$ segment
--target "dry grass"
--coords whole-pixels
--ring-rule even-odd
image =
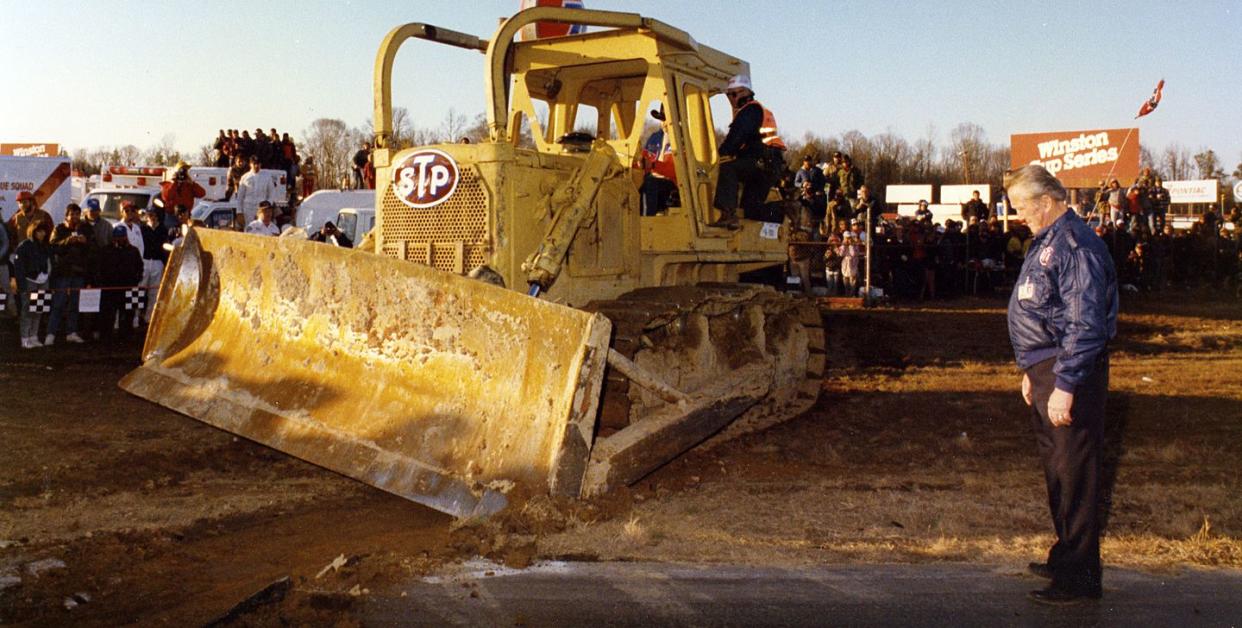
[[[541,555],[651,560],[777,564],[961,561],[1014,563],[1041,558],[1052,541],[1042,478],[1008,345],[1002,308],[982,302],[962,308],[852,312],[831,315],[830,365],[820,406],[809,414],[771,430],[674,463],[633,489],[633,507],[591,525],[573,525],[538,540]],[[1228,307],[1203,313],[1163,303],[1125,310],[1113,356],[1110,407],[1110,447],[1116,479],[1103,553],[1107,564],[1156,569],[1194,565],[1242,568],[1242,387],[1242,326]]]

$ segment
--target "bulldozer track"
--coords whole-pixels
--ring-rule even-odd
[[[723,379],[753,376],[755,362],[769,362],[772,379],[768,393],[754,406],[704,443],[710,447],[749,432],[765,429],[809,410],[819,397],[826,360],[825,339],[822,318],[816,302],[779,293],[768,287],[749,284],[707,283],[698,285],[638,289],[612,300],[591,302],[584,309],[606,315],[613,323],[612,349],[661,376],[671,386],[690,395],[709,384],[716,385]],[[633,384],[623,375],[610,369],[604,382],[597,438],[605,438],[636,423],[668,403]]]

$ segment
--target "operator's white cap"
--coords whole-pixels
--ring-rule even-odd
[[[750,77],[747,75],[740,74],[732,77],[729,81],[726,89],[729,90],[740,88],[747,89],[753,93],[754,91],[752,86]]]

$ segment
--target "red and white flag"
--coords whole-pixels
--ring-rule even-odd
[[[1162,97],[1162,90],[1164,86],[1164,81],[1162,78],[1158,83],[1151,98],[1144,102],[1135,118],[1140,118],[1150,113],[1156,109]]]
[[[587,28],[583,25],[552,22],[536,22],[523,28],[519,35],[520,41],[530,41],[544,38],[584,34]],[[556,7],[576,9],[584,9],[584,4],[582,0],[522,0],[521,10],[537,7]]]

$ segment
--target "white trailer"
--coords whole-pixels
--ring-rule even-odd
[[[71,201],[72,193],[70,158],[64,157],[30,157],[0,156],[0,219],[7,221],[17,210],[17,195],[24,191],[35,194],[37,205],[52,215],[54,221],[59,222],[63,220],[65,208]]]

